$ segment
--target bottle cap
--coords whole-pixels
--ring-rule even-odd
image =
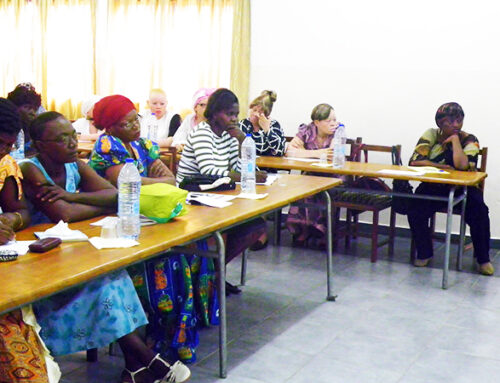
[[[248,133],[247,132],[246,137],[251,137],[251,135],[252,134]]]
[[[150,114],[153,116],[155,116],[155,113],[153,112]]]
[[[128,163],[132,163],[135,161],[131,158],[127,158],[125,162]]]

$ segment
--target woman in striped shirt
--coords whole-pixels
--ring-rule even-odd
[[[179,183],[187,176],[200,174],[207,175],[228,176],[234,181],[240,181],[240,168],[239,151],[245,135],[238,127],[239,104],[236,95],[228,89],[218,89],[209,97],[205,113],[206,121],[199,124],[197,129],[189,134],[177,171],[177,182]],[[259,218],[233,228],[227,231],[226,250],[226,264],[249,247],[254,250],[264,247],[267,243],[266,228],[264,220]],[[256,171],[256,182],[264,182],[267,176],[265,172]],[[226,283],[227,293],[238,293],[241,291],[236,287]]]

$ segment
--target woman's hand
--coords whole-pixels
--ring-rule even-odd
[[[265,183],[267,179],[267,172],[263,171],[256,171],[256,183]]]
[[[36,194],[36,198],[42,201],[54,202],[60,199],[64,200],[68,202],[73,202],[74,193],[70,193],[65,190],[57,185],[37,183],[37,186],[40,187],[38,194]]]
[[[266,117],[264,113],[260,113],[258,119],[258,123],[261,129],[266,133],[268,133],[270,129],[271,120],[267,117]]]
[[[2,245],[14,239],[15,235],[14,231],[10,226],[6,224],[1,220],[0,221],[0,245]]]
[[[237,126],[232,126],[227,129],[227,133],[232,137],[237,138],[241,145],[246,136],[244,132]]]
[[[180,144],[176,146],[176,149],[178,153],[182,152],[184,148],[184,144]]]
[[[148,170],[148,177],[155,178],[157,178],[171,176],[171,174],[166,165],[160,160],[157,160],[153,162]]]

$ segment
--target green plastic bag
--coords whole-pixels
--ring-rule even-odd
[[[140,197],[140,213],[154,220],[159,223],[163,223],[167,222],[175,217],[184,215],[186,212],[186,208],[185,204],[188,191],[176,187],[165,183],[158,183],[154,184],[141,186]]]

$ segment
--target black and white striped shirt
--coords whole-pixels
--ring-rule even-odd
[[[231,170],[240,172],[239,149],[239,144],[237,139],[224,132],[220,137],[215,134],[207,122],[203,122],[198,125],[198,128],[190,133],[183,151],[180,162],[178,167],[176,180],[179,184],[184,177],[197,174],[212,175],[227,176]]]
[[[275,120],[271,120],[269,132],[265,133],[262,129],[255,133],[252,123],[248,118],[240,121],[239,125],[241,130],[246,134],[251,134],[256,146],[256,151],[257,155],[280,156],[284,156],[286,138],[285,140],[283,131],[279,123]]]

